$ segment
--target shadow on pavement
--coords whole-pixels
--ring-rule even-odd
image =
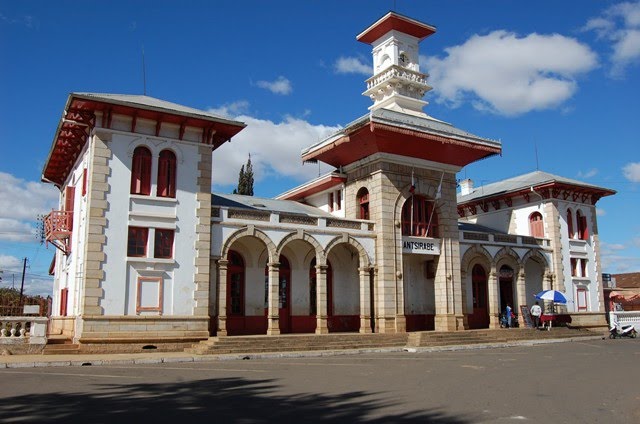
[[[100,385],[96,393],[80,393],[38,394],[3,398],[0,408],[0,422],[45,422],[86,423],[171,422],[182,424],[197,422],[220,423],[318,423],[323,422],[346,423],[414,423],[459,424],[470,423],[472,420],[447,415],[437,410],[425,410],[390,413],[384,409],[395,407],[391,402],[372,399],[375,393],[357,391],[336,395],[303,393],[288,397],[276,393],[278,388],[273,380],[248,380],[236,378],[226,378],[162,384]]]

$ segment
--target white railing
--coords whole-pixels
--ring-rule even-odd
[[[0,344],[46,344],[46,332],[48,321],[48,317],[0,317]]]
[[[618,322],[622,326],[632,324],[630,325],[634,325],[635,329],[640,332],[640,311],[611,311],[609,314],[609,323]]]

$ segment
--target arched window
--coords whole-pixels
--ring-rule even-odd
[[[176,156],[171,150],[164,150],[160,152],[158,163],[158,179],[157,196],[162,197],[175,198],[176,192]]]
[[[576,214],[576,218],[578,229],[578,238],[582,240],[588,240],[589,233],[588,232],[587,221],[586,216],[585,216],[580,212],[582,211],[577,211]]]
[[[228,271],[227,290],[228,294],[227,301],[227,315],[244,315],[244,293],[245,289],[244,285],[245,275],[245,268],[243,259],[239,253],[231,250],[228,255]]]
[[[542,215],[538,212],[533,212],[529,217],[530,236],[534,237],[539,238],[544,238],[544,230],[543,219]]]
[[[370,220],[369,199],[369,191],[365,188],[361,188],[357,194],[357,202],[359,206],[359,213],[358,218],[363,219]]]
[[[131,182],[130,193],[133,194],[149,195],[151,186],[151,153],[148,148],[139,145],[134,151],[133,156],[131,174]]]
[[[568,208],[566,218],[567,222],[568,234],[569,239],[573,239],[574,238],[573,221],[573,216],[572,211]]]
[[[433,201],[423,196],[415,195],[408,199],[405,203],[402,210],[402,235],[424,237],[438,237],[438,217],[435,211]]]

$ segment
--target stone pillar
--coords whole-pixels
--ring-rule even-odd
[[[226,336],[227,334],[226,324],[227,316],[227,282],[228,260],[224,259],[219,259],[217,263],[218,267],[218,291],[217,295],[218,305],[218,323],[217,336]]]
[[[327,322],[328,301],[327,294],[327,265],[316,265],[316,327],[315,334],[326,334],[329,332]]]
[[[199,146],[198,178],[198,192],[196,193],[197,207],[196,212],[197,220],[196,225],[194,230],[195,234],[194,283],[195,281],[194,297],[195,303],[193,312],[194,316],[207,316],[209,312],[210,269],[211,241],[211,181],[212,159],[211,148],[208,146]]]
[[[370,268],[366,267],[359,267],[360,285],[360,333],[372,333],[370,318],[371,316],[370,305]]]
[[[517,276],[516,288],[516,292],[517,306],[518,308],[523,305],[527,305],[526,288],[526,280],[524,271],[520,271]],[[516,305],[513,305],[514,309],[514,313],[517,313]],[[524,324],[523,322],[520,324]]]
[[[500,314],[498,289],[499,285],[499,275],[496,270],[493,264],[490,273],[490,278],[488,282],[488,289],[489,317],[490,319],[489,328],[496,329],[500,327],[499,316]]]
[[[280,335],[279,320],[279,270],[280,262],[268,263],[268,312],[267,316],[268,322],[267,335]]]
[[[467,272],[462,270],[461,271],[461,303],[462,325],[465,330],[469,329],[468,319],[469,311],[468,313],[467,290]]]

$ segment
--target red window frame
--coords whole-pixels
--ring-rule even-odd
[[[361,188],[358,193],[357,198],[359,206],[359,219],[363,219],[368,220],[370,219],[369,200],[369,191],[365,188]]]
[[[170,259],[173,257],[174,231],[173,229],[155,229],[154,252],[154,258]]]
[[[86,194],[87,192],[87,169],[85,168],[83,169],[82,180],[82,194],[83,198]]]
[[[127,256],[132,257],[146,257],[147,253],[148,228],[142,227],[128,227]]]
[[[176,194],[176,157],[175,153],[169,150],[164,150],[160,152],[158,163],[157,197],[175,198]]]
[[[329,193],[328,194],[328,200],[329,212],[333,212],[334,210],[334,196],[333,192]]]
[[[68,288],[64,288],[60,290],[60,316],[67,316],[68,312]]]
[[[402,211],[402,235],[406,236],[429,237],[438,238],[438,216],[434,209],[434,202],[426,197],[418,195],[414,195],[404,203]]]
[[[577,310],[580,311],[585,311],[588,309],[587,292],[586,288],[580,287],[576,289],[576,300]]]
[[[534,212],[529,216],[529,220],[530,234],[531,236],[537,238],[544,238],[544,224],[542,215],[538,212]]]
[[[576,215],[577,222],[578,228],[578,235],[579,239],[584,240],[588,240],[589,235],[586,216],[582,215],[582,214],[579,210]]]
[[[131,177],[130,194],[149,195],[151,191],[151,166],[152,158],[150,150],[143,146],[139,146],[134,150],[132,162]]]
[[[568,232],[568,237],[572,240],[575,236],[573,228],[573,215],[571,210],[567,210],[567,216],[566,216]]]
[[[576,277],[577,275],[577,263],[578,259],[574,258],[570,258],[571,274],[572,277]]]

